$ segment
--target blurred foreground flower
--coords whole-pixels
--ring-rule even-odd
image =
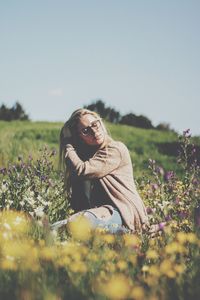
[[[109,298],[110,299],[118,300],[125,299],[127,298],[130,292],[131,287],[130,283],[130,279],[125,276],[126,275],[120,274],[113,274],[110,279],[105,282],[101,282],[96,281],[95,288],[97,291],[99,293]]]
[[[91,229],[92,230],[91,224],[86,217],[79,215],[81,216],[77,216],[74,220],[69,222],[68,224],[69,232],[71,233],[72,237],[78,240],[85,241],[90,239],[92,231],[91,233]]]

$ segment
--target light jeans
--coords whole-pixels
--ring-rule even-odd
[[[106,230],[107,232],[112,233],[125,233],[130,231],[122,225],[122,219],[120,214],[117,208],[113,208],[113,212],[111,216],[108,220],[103,220],[97,217],[94,213],[89,210],[80,211],[82,212],[76,214],[75,218],[73,218],[73,221],[75,221],[76,217],[82,215],[87,218],[90,222],[92,226],[93,229],[100,228],[102,228]],[[56,230],[67,224],[69,221],[72,222],[71,220],[67,219],[66,220],[62,220],[52,224],[51,227],[52,230]]]

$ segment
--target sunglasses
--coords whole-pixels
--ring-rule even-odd
[[[98,130],[100,128],[101,124],[100,120],[96,120],[92,122],[91,125],[90,125],[86,127],[81,129],[80,133],[84,136],[86,136],[94,132],[92,131],[94,130]]]

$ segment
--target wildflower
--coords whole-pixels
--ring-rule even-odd
[[[158,184],[154,183],[153,185],[152,183],[152,188],[154,191],[158,189]]]
[[[175,264],[174,267],[173,266],[175,272],[179,274],[183,273],[185,269],[185,266],[184,266],[180,264]]]
[[[103,235],[103,239],[106,243],[110,244],[114,243],[115,239],[113,235],[109,234],[105,234]]]
[[[159,277],[160,275],[160,271],[158,266],[156,265],[151,265],[149,268],[149,274],[153,275],[151,276]]]
[[[42,249],[41,247],[40,253],[40,257],[45,260],[48,261],[52,261],[56,258],[57,254],[55,250],[55,248],[51,247],[43,247]]]
[[[99,283],[97,287],[98,291],[110,299],[118,300],[125,299],[128,297],[130,290],[130,286],[129,279],[125,276],[122,274],[118,274],[120,275],[112,275],[112,277],[105,283]]]
[[[170,216],[169,214],[165,216],[165,221],[170,221],[172,219],[171,214]]]
[[[2,269],[9,270],[15,270],[17,269],[17,265],[13,257],[8,255],[3,259],[1,261],[0,266]]]
[[[140,245],[140,241],[138,237],[139,236],[137,236],[133,234],[129,235],[131,234],[125,234],[124,237],[125,246],[130,247],[128,246],[134,247],[138,247]]]
[[[189,137],[187,138],[191,137],[190,130],[190,128],[187,129],[183,131],[183,136],[185,137]]]
[[[191,232],[192,233],[187,233],[187,238],[188,242],[193,244],[194,243],[195,244],[198,240],[197,236],[193,233]]]
[[[173,179],[174,175],[174,172],[173,171],[169,171],[165,173],[164,176],[165,181],[169,181]]]
[[[167,254],[180,253],[184,253],[186,252],[186,248],[182,245],[177,242],[175,242],[175,241],[171,243],[167,245],[166,244],[165,251]]]
[[[177,240],[181,243],[183,244],[184,243],[187,241],[187,234],[183,232],[178,232],[176,238],[177,236]]]
[[[160,224],[159,222],[159,229],[162,230],[163,230],[166,224],[165,222],[161,222]]]
[[[165,275],[167,275],[172,269],[172,264],[170,260],[166,259],[160,264],[160,272]]]
[[[145,293],[143,288],[139,286],[134,286],[136,287],[133,287],[130,293],[130,298],[134,298],[134,300],[143,300],[145,297]]]
[[[153,213],[153,209],[150,207],[148,207],[146,208],[147,214],[152,214]]]
[[[129,267],[128,266],[126,262],[122,260],[121,260],[117,262],[117,267],[120,271],[124,271],[125,270]]]
[[[10,230],[11,230],[11,226],[7,223],[4,223],[3,225],[5,229]]]
[[[34,212],[36,216],[37,217],[41,218],[44,214],[43,208],[44,210],[44,208],[40,206],[41,207],[37,207],[34,211]]]
[[[148,265],[144,265],[142,268],[143,273],[144,272],[148,272],[149,270],[149,266]]]
[[[116,264],[115,264],[109,260],[105,266],[105,270],[110,273],[114,273],[115,272],[117,267]]]
[[[137,261],[137,256],[133,254],[128,257],[129,261],[132,265],[135,265]]]
[[[7,182],[3,180],[1,188],[2,192],[6,192],[8,189],[8,183]]]
[[[149,249],[146,254],[146,257],[149,259],[157,259],[158,257],[158,253],[154,250]]]
[[[80,240],[84,241],[88,240],[91,236],[91,225],[89,221],[83,216],[78,216],[74,221],[70,222],[68,226],[69,226],[69,230],[74,238]]]
[[[70,270],[75,273],[86,273],[88,269],[87,268],[87,267],[84,262],[80,261],[76,262],[74,262],[69,265]]]

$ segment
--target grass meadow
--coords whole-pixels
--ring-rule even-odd
[[[86,299],[94,300],[117,299],[149,300],[199,299],[200,291],[200,197],[199,174],[199,153],[200,137],[192,138],[188,129],[180,137],[174,132],[167,132],[155,130],[147,130],[119,125],[107,124],[112,137],[125,143],[130,151],[136,183],[140,194],[147,208],[150,224],[158,223],[160,230],[156,236],[151,236],[147,231],[142,233],[110,234],[104,230],[92,230],[86,220],[81,218],[66,228],[59,231],[52,231],[49,224],[67,217],[72,213],[64,188],[63,173],[58,168],[58,146],[61,123],[35,122],[1,122],[0,121],[0,299],[45,300]]]

